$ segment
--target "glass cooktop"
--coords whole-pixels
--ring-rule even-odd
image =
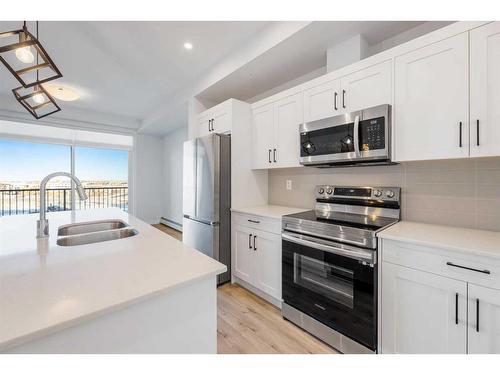
[[[347,226],[362,229],[376,231],[398,221],[397,219],[383,217],[375,215],[364,215],[340,212],[336,211],[320,211],[312,210],[284,216],[286,217],[315,222],[321,222],[327,224]]]

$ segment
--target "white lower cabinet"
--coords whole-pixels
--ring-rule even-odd
[[[254,243],[255,264],[256,268],[254,277],[256,282],[256,287],[279,300],[281,300],[281,236],[277,234],[260,231],[253,231],[254,235]]]
[[[254,256],[252,248],[252,229],[250,228],[239,225],[233,225],[232,229],[233,255],[233,274],[244,281],[251,283],[253,274],[253,260]]]
[[[468,315],[469,319],[468,332],[468,352],[472,354],[500,353],[500,290],[469,284],[468,287]]]
[[[379,312],[380,316],[379,325],[380,346],[379,353],[429,354],[476,354],[493,353],[500,354],[500,260],[484,256],[456,254],[452,251],[383,239],[381,243],[381,264]]]
[[[467,283],[385,262],[382,267],[382,353],[412,353],[416,354],[437,353],[466,354],[467,314]]]
[[[239,222],[247,221],[246,216],[238,214],[233,214],[232,235],[232,275],[238,279],[244,281],[254,288],[273,298],[274,302],[281,301],[281,235],[278,233],[273,233],[259,228],[260,226],[274,229],[274,226],[268,226],[269,219],[262,219],[258,217],[250,216],[249,226],[236,223]]]

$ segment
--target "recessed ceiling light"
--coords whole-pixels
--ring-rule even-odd
[[[191,50],[193,48],[193,44],[189,42],[185,42],[184,44],[184,48],[188,50]]]
[[[71,88],[66,86],[50,84],[51,85],[44,85],[44,87],[49,93],[49,94],[58,99],[64,101],[74,101],[80,98],[80,96],[75,90]]]

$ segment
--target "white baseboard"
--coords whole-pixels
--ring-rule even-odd
[[[160,219],[160,223],[167,226],[179,231],[182,232],[182,224],[176,222],[171,220],[164,217],[161,217]]]

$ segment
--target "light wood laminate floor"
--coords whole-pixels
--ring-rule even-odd
[[[281,311],[271,304],[236,284],[228,284],[218,287],[218,354],[236,353],[243,354],[247,353],[258,354],[319,353],[328,354],[336,353],[335,350],[296,326],[282,318]]]
[[[299,354],[304,353],[333,354],[338,352],[293,324],[283,319],[281,315],[281,311],[271,304],[247,290],[235,284],[226,283],[218,288],[218,315],[217,332],[218,354]],[[162,224],[156,224],[155,227],[181,241],[183,234]]]
[[[154,227],[171,236],[175,238],[180,241],[182,241],[182,232],[176,230],[163,224],[153,224],[153,228]]]

